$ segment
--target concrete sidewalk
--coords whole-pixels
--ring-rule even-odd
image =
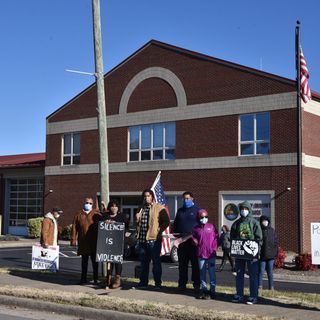
[[[40,289],[74,293],[79,292],[88,293],[91,295],[96,295],[110,297],[116,297],[131,300],[133,299],[151,303],[162,303],[172,305],[192,306],[202,310],[208,310],[213,309],[219,311],[225,311],[252,315],[253,317],[260,316],[265,316],[286,319],[299,319],[318,320],[320,316],[320,306],[317,308],[309,307],[283,301],[276,301],[269,299],[261,298],[258,305],[235,304],[230,302],[233,295],[218,292],[216,300],[196,300],[192,289],[183,294],[178,293],[176,288],[168,287],[163,287],[163,291],[154,291],[152,286],[147,290],[135,290],[131,288],[133,284],[127,283],[122,289],[110,290],[105,290],[102,285],[98,286],[89,285],[85,286],[77,285],[78,279],[71,275],[61,274],[48,274],[26,271],[13,271],[6,273],[0,273],[0,287],[9,286]],[[11,299],[4,295],[0,295],[0,303],[4,304],[20,303],[19,307],[30,307],[30,299],[15,299]],[[94,314],[94,308],[71,307],[79,313],[86,319],[99,319]],[[58,304],[52,304],[48,307],[48,303],[37,300],[35,303],[40,305],[44,303],[46,310],[64,314],[66,314],[66,307]],[[124,319],[123,314],[117,318],[117,314],[112,311],[112,315],[117,319]],[[125,319],[131,319],[131,316],[127,315]],[[141,315],[138,316],[143,319]]]

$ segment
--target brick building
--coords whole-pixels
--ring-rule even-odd
[[[313,100],[303,107],[303,215],[299,216],[297,208],[297,143],[296,114],[296,86],[295,81],[176,47],[152,40],[105,75],[111,198],[120,200],[124,212],[133,220],[134,212],[140,204],[140,195],[143,188],[150,187],[158,172],[162,170],[162,180],[168,199],[172,219],[180,204],[182,191],[193,190],[197,205],[207,209],[213,222],[218,225],[231,224],[238,215],[236,206],[240,201],[249,200],[252,204],[256,218],[263,214],[269,215],[279,235],[281,246],[287,250],[298,251],[301,244],[303,251],[310,251],[310,222],[319,220],[320,192],[320,147],[317,138],[320,133],[320,96],[313,92]],[[62,223],[69,224],[76,210],[80,209],[84,197],[96,195],[99,190],[99,160],[96,100],[96,86],[92,85],[47,117],[45,183],[45,191],[53,190],[45,199],[45,211],[57,204],[65,209]]]

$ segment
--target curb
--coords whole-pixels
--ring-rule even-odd
[[[57,313],[58,314],[79,317],[79,319],[110,320],[120,320],[125,319],[132,320],[136,320],[140,319],[145,320],[154,320],[157,318],[150,316],[139,315],[127,313],[117,311],[96,309],[87,307],[76,306],[72,305],[65,305],[37,300],[7,296],[0,295],[0,304],[2,305],[18,307],[33,310],[49,312]]]

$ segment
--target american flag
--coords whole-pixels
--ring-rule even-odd
[[[311,100],[311,91],[308,84],[309,74],[304,56],[302,50],[301,46],[300,49],[300,92],[302,100],[306,103]]]
[[[161,183],[161,171],[159,171],[159,172],[151,188],[151,189],[154,193],[156,202],[161,204],[165,206],[167,213],[170,219],[170,216],[164,191],[163,187]],[[161,256],[171,252],[171,241],[169,237],[170,231],[170,227],[167,227],[165,231],[163,232],[161,252],[160,254]]]

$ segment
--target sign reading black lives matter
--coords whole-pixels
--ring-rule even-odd
[[[118,263],[122,264],[123,262],[124,239],[124,235],[125,227],[124,223],[106,223],[102,220],[98,225],[98,235],[97,242],[96,261],[99,262],[107,262]]]
[[[257,241],[253,240],[233,239],[232,238],[231,245],[231,256],[237,259],[242,259],[251,260],[257,258],[259,253],[259,245]]]

